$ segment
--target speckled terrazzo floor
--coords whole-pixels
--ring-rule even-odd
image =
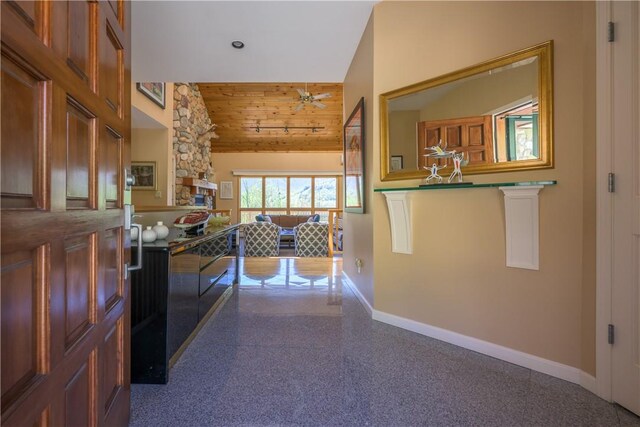
[[[341,261],[290,259],[248,259],[241,262],[241,282],[238,289],[224,307],[210,320],[171,371],[169,385],[132,385],[131,426],[234,426],[238,425],[397,426],[430,425],[519,426],[593,425],[597,426],[640,425],[640,419],[618,406],[609,404],[579,386],[461,348],[371,320],[354,295],[341,281]]]

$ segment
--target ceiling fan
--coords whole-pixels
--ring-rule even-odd
[[[299,89],[301,88],[296,89],[299,94],[299,104],[295,107],[295,111],[299,111],[304,108],[307,104],[315,106],[322,109],[326,108],[326,105],[318,101],[318,100],[327,98],[331,97],[331,93],[325,93],[316,95],[312,95],[307,89],[307,85],[305,82],[305,90]]]

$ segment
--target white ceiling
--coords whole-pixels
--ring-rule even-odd
[[[132,105],[131,108],[131,113],[132,127],[139,129],[166,129],[166,127]]]
[[[373,6],[378,1],[139,1],[132,2],[132,81],[248,82],[343,82],[347,71],[366,25]],[[242,40],[246,47],[240,50],[232,48],[230,44],[234,40]]]

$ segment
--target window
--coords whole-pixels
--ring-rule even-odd
[[[240,181],[241,183],[241,187],[240,208],[259,208],[263,206],[262,193],[262,178],[245,178]]]
[[[275,215],[283,214],[296,215],[306,215],[319,214],[322,222],[328,220],[328,210],[338,208],[338,176],[271,176],[255,177],[239,177],[240,199],[239,211],[241,223],[255,222],[255,216],[261,213]]]
[[[287,208],[287,179],[284,177],[269,177],[265,179],[265,208]]]
[[[539,158],[538,127],[538,118],[539,112],[537,103],[528,102],[494,115],[494,134],[495,145],[494,150],[497,163],[498,162],[524,160],[533,160]]]

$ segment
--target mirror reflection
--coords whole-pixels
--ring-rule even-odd
[[[381,100],[383,179],[405,179],[425,176],[434,163],[438,166],[451,166],[451,159],[426,156],[432,151],[429,147],[439,146],[448,151],[454,150],[464,156],[463,173],[477,173],[528,168],[552,167],[550,123],[551,99],[551,41],[547,43],[438,78],[382,95]]]

